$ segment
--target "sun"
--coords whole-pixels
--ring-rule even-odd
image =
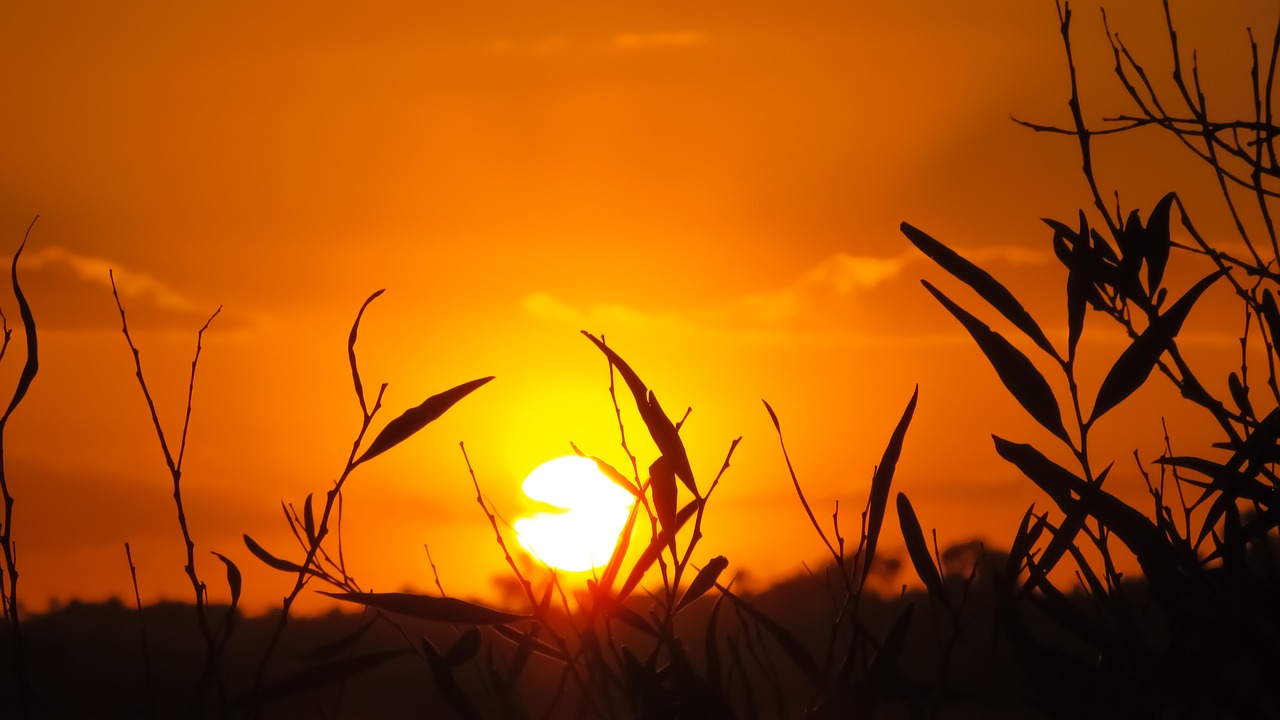
[[[607,565],[634,501],[631,494],[602,474],[593,460],[575,456],[565,456],[545,462],[530,473],[523,483],[523,491],[529,499],[560,509],[552,511],[536,512],[516,520],[513,526],[520,544],[543,563],[564,571],[577,572],[587,571]]]

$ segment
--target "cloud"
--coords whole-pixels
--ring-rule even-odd
[[[78,330],[118,328],[119,318],[111,292],[111,274],[113,270],[121,300],[130,314],[130,325],[141,327],[179,327],[185,330],[200,327],[216,306],[197,301],[148,274],[130,270],[108,259],[78,254],[65,248],[55,246],[40,249],[23,256],[19,263],[19,277],[40,327]]]
[[[668,329],[683,328],[701,332],[716,331],[775,335],[779,332],[798,335],[815,332],[826,335],[855,332],[846,325],[851,303],[864,302],[877,289],[902,277],[907,269],[917,264],[926,265],[930,261],[919,253],[912,251],[897,256],[881,257],[836,253],[804,271],[790,283],[772,291],[745,294],[718,306],[695,309],[677,314],[655,314],[617,304],[594,304],[576,307],[546,292],[537,292],[524,297],[523,306],[527,314],[540,319],[583,327],[637,327],[661,325]],[[1051,262],[1051,252],[1007,246],[993,246],[964,251],[966,256],[979,265],[1033,266]]]
[[[611,43],[614,48],[620,50],[633,50],[660,47],[689,47],[703,45],[710,43],[710,37],[703,33],[688,31],[678,31],[674,32],[627,33],[614,36]]]

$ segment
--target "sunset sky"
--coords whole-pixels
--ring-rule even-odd
[[[791,457],[819,517],[827,520],[839,499],[846,534],[855,536],[870,474],[917,383],[921,396],[896,481],[943,546],[977,537],[1006,544],[1029,503],[1052,504],[993,452],[991,433],[1059,450],[1010,398],[963,330],[917,282],[926,277],[976,312],[981,304],[915,252],[897,228],[908,220],[1005,279],[1056,341],[1065,338],[1061,272],[1040,217],[1072,220],[1089,199],[1072,139],[1029,132],[1009,118],[1068,124],[1066,64],[1051,1],[648,2],[112,3],[4,3],[0,15],[0,255],[8,257],[38,213],[19,271],[39,327],[42,371],[4,436],[24,604],[133,596],[123,543],[130,542],[143,599],[190,599],[169,482],[109,289],[112,268],[166,429],[176,443],[197,329],[222,306],[203,339],[183,489],[200,572],[217,602],[227,599],[218,550],[245,570],[245,607],[256,613],[276,605],[293,580],[263,567],[243,547],[242,532],[281,555],[299,559],[279,506],[325,492],[341,470],[360,422],[345,355],[346,334],[363,299],[386,287],[367,311],[357,349],[366,389],[390,382],[376,427],[429,395],[478,376],[497,376],[416,437],[357,470],[347,487],[344,533],[348,566],[367,589],[434,589],[426,543],[449,594],[486,596],[504,564],[470,486],[461,440],[486,495],[509,522],[526,509],[518,484],[532,468],[577,446],[623,466],[604,358],[578,331],[603,334],[675,414],[694,408],[682,432],[700,479],[713,477],[734,437],[744,438],[710,508],[701,560],[720,554],[761,583],[822,562],[822,547],[798,505],[762,398],[779,413]],[[1128,208],[1149,209],[1164,192],[1178,189],[1204,230],[1225,229],[1223,203],[1197,162],[1171,140],[1149,132],[1099,141],[1099,181]],[[1266,43],[1277,15],[1274,1],[1178,2],[1172,4],[1184,48],[1196,47],[1214,105],[1227,115],[1248,107],[1248,26]],[[1158,456],[1164,415],[1177,442],[1203,442],[1202,428],[1158,379],[1109,420],[1124,436],[1098,450],[1125,465],[1112,487],[1131,498],[1143,493],[1131,454]],[[1087,116],[1125,112],[1096,3],[1072,4]],[[1165,83],[1169,55],[1158,1],[1112,3],[1110,23]],[[1232,360],[1241,317],[1213,317],[1211,296],[1187,324],[1187,346],[1208,365]],[[23,362],[19,330],[0,371],[6,398]],[[1085,351],[1108,363],[1123,347],[1109,328]],[[0,304],[13,328],[17,306],[6,292]],[[629,440],[643,429],[628,403]],[[633,443],[646,467],[654,448]],[[884,544],[901,544],[892,520]]]

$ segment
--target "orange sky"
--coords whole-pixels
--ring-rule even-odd
[[[1004,544],[1037,491],[994,455],[990,433],[1054,446],[1005,393],[961,328],[918,285],[927,276],[974,310],[979,307],[918,255],[896,229],[906,219],[1005,277],[1056,339],[1063,337],[1057,270],[1040,217],[1071,219],[1088,198],[1071,140],[1031,134],[1008,117],[1067,123],[1065,66],[1052,2],[630,2],[329,4],[9,3],[0,9],[0,235],[11,252],[33,216],[40,214],[20,270],[41,332],[41,373],[5,437],[25,604],[131,595],[123,543],[131,543],[144,599],[189,597],[169,485],[106,282],[113,267],[168,431],[177,434],[196,329],[221,304],[201,356],[183,491],[200,564],[215,600],[226,599],[216,549],[246,571],[245,607],[271,608],[292,581],[257,564],[239,540],[244,531],[284,555],[291,544],[278,504],[322,493],[340,470],[359,422],[343,346],[355,309],[373,289],[388,289],[369,309],[358,349],[367,387],[389,381],[383,422],[428,395],[477,376],[498,376],[421,435],[359,470],[347,487],[347,560],[366,588],[432,587],[426,542],[450,593],[483,593],[502,567],[457,446],[464,440],[484,490],[509,520],[522,511],[518,482],[538,463],[578,446],[622,464],[602,356],[577,331],[602,332],[674,412],[695,408],[683,432],[700,478],[714,475],[732,438],[745,437],[710,511],[704,550],[763,580],[793,573],[822,556],[792,491],[761,397],[780,413],[792,458],[820,517],[839,499],[853,524],[883,446],[917,382],[921,399],[896,482],[944,545],[980,535]],[[1204,228],[1221,227],[1222,203],[1186,154],[1156,135],[1100,143],[1100,180],[1143,211],[1170,188],[1181,191]],[[1228,113],[1248,77],[1246,26],[1274,28],[1273,1],[1173,3],[1185,46],[1200,47],[1204,76]],[[1090,116],[1127,109],[1118,99],[1095,3],[1076,3],[1078,54]],[[1128,429],[1111,456],[1158,455],[1160,414],[1193,443],[1199,426],[1174,414],[1169,393],[1147,392],[1109,422]],[[1111,25],[1156,67],[1166,62],[1157,1],[1115,3]],[[1197,310],[1187,339],[1210,363],[1231,357],[1238,321]],[[1121,349],[1113,333],[1089,349],[1107,359]],[[0,373],[10,388],[20,365],[20,343]]]

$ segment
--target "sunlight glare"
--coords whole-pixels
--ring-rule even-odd
[[[633,496],[603,475],[593,460],[575,456],[566,456],[543,463],[524,479],[523,490],[528,498],[563,510],[534,513],[516,520],[514,526],[520,545],[546,564],[561,570],[574,572],[587,571],[607,564],[633,503]]]

